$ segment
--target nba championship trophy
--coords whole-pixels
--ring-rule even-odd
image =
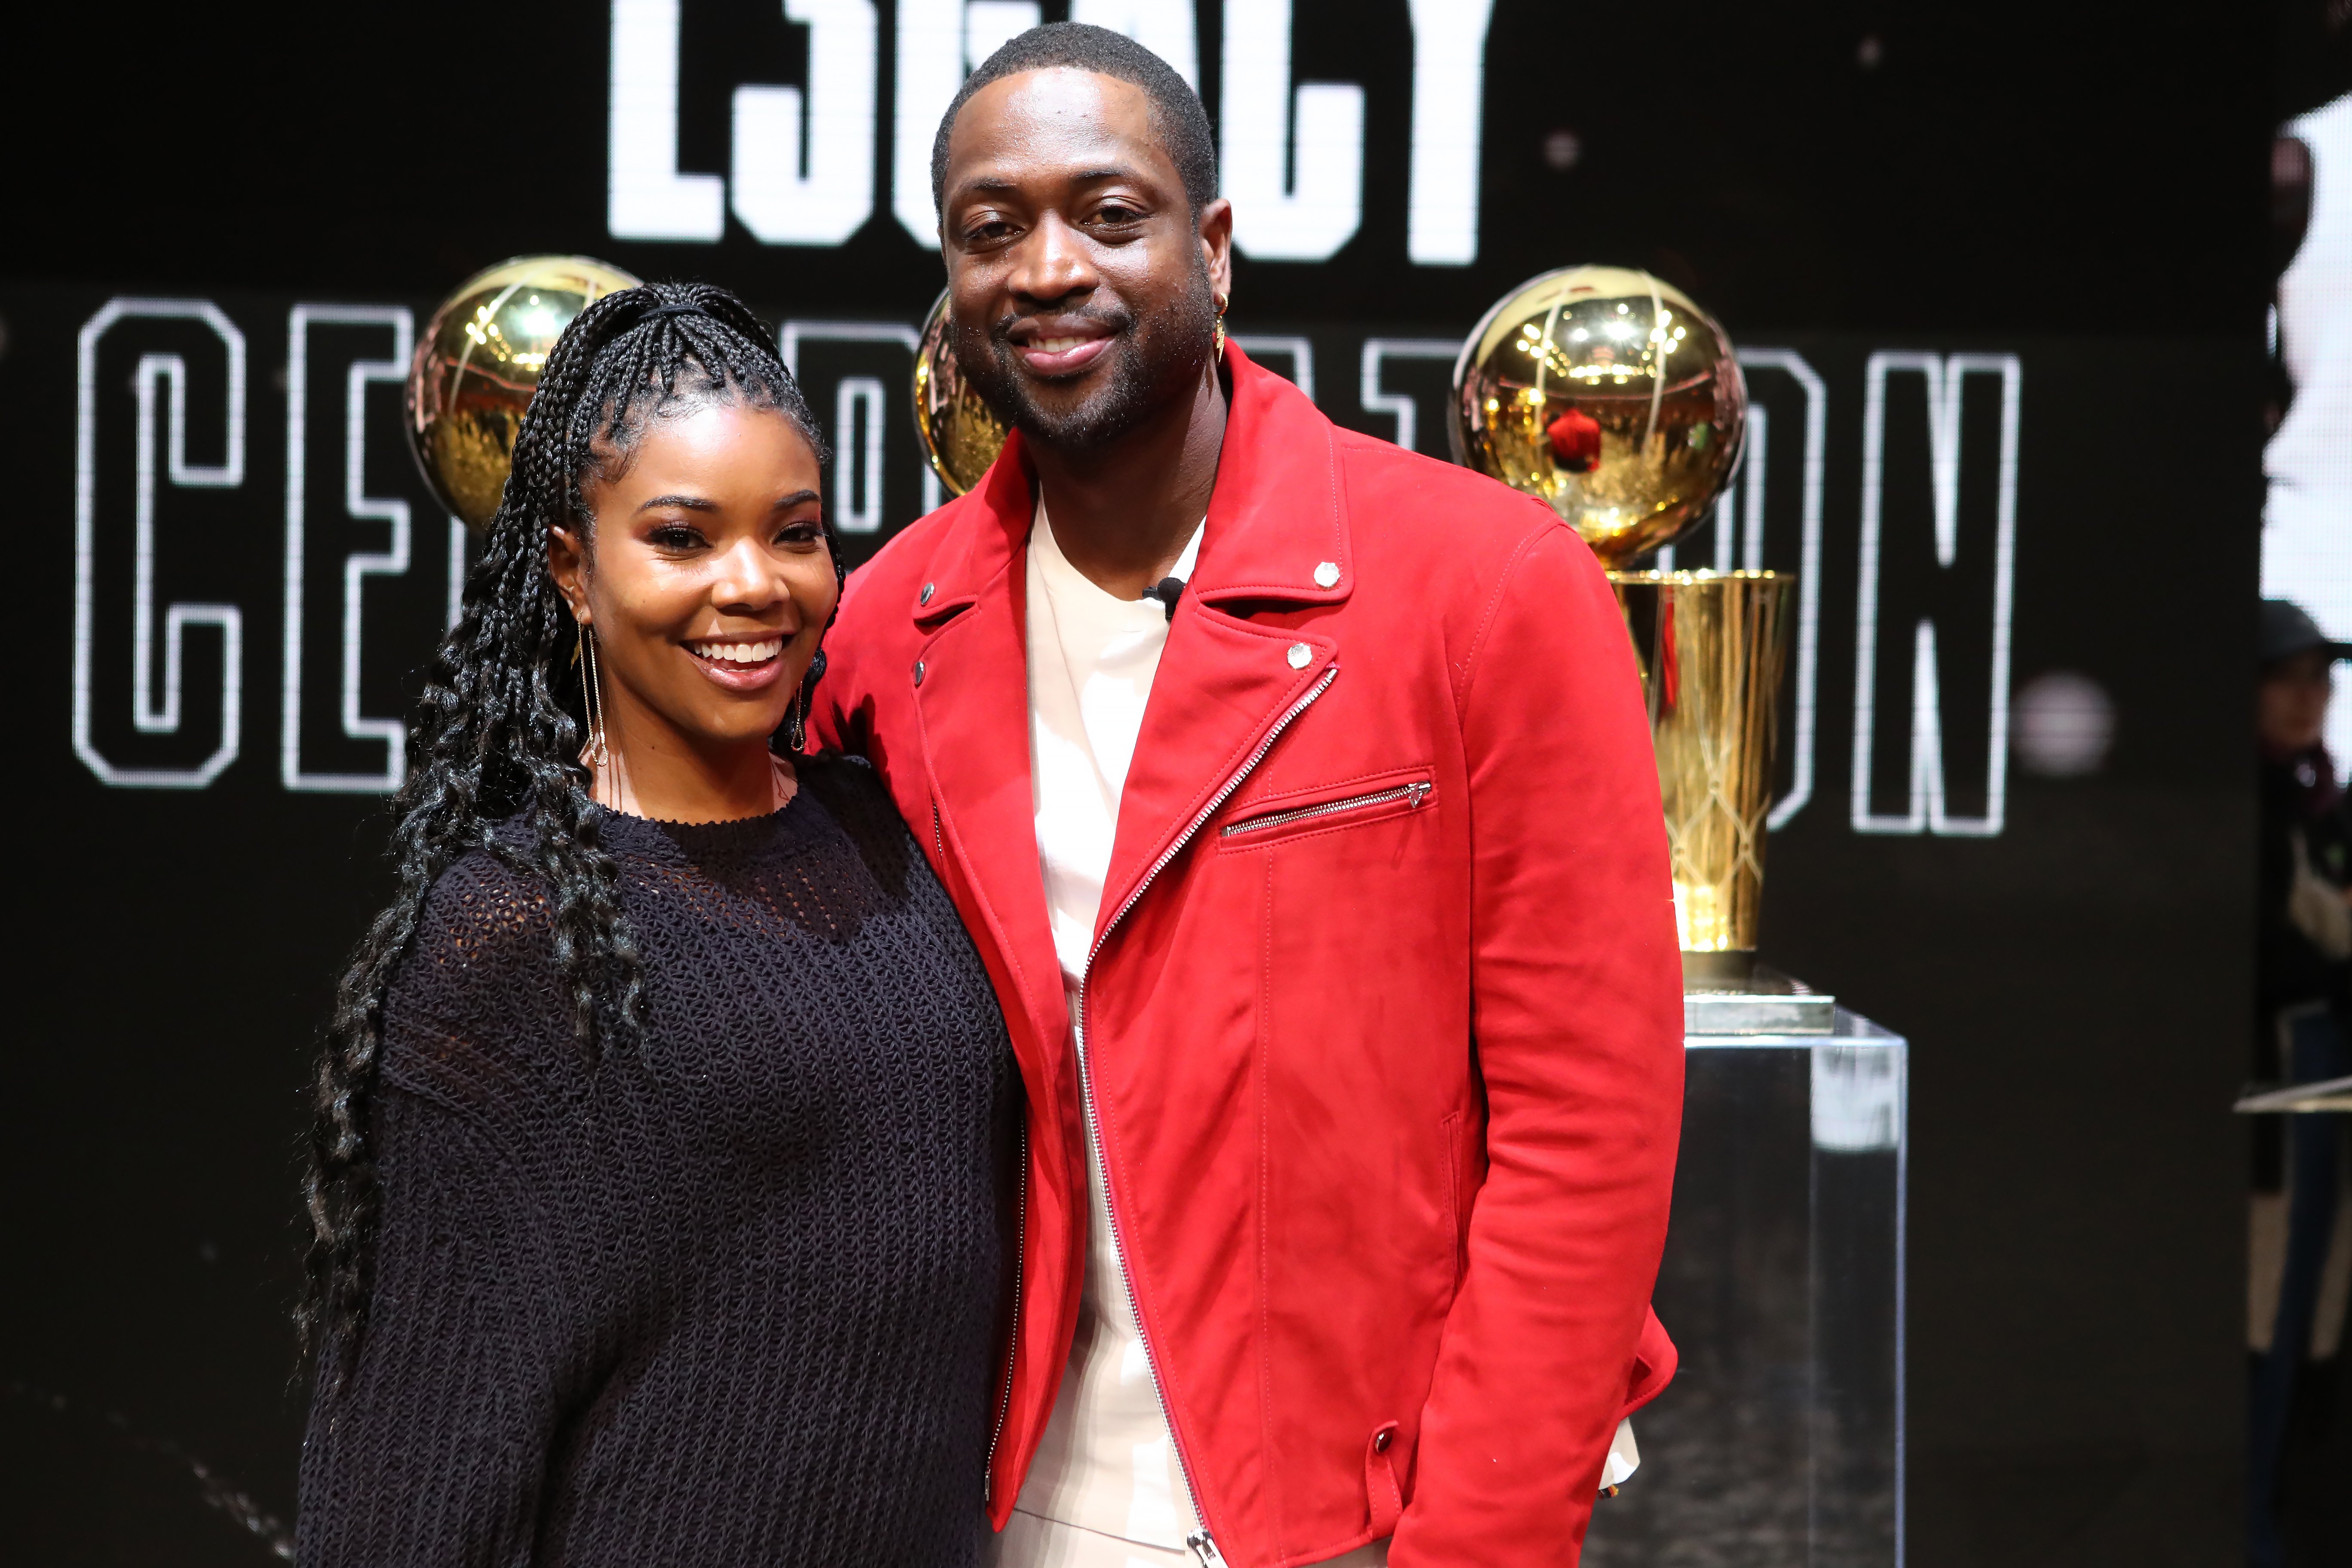
[[[1786,633],[1799,584],[1784,573],[1634,570],[1635,563],[1701,524],[1738,466],[1748,426],[1745,386],[1730,342],[1682,292],[1639,270],[1582,266],[1531,279],[1491,309],[1464,345],[1454,368],[1452,431],[1456,458],[1541,500],[1586,540],[1608,571],[1635,651],[1654,738],[1684,967],[1686,1090],[1674,1204],[1654,1300],[1689,1365],[1707,1369],[1635,1417],[1645,1464],[1621,1498],[1596,1513],[1583,1560],[1591,1568],[1622,1568],[1664,1561],[1806,1561],[1893,1568],[1902,1562],[1903,1286],[1907,1049],[1905,1040],[1755,960]],[[1786,1512],[1729,1499],[1803,1499]]]
[[[915,423],[929,462],[951,495],[962,496],[982,477],[1004,444],[1009,427],[961,374],[949,332],[949,295],[944,289],[934,302],[922,327],[915,360],[912,386]]]
[[[1632,571],[1626,567],[1700,523],[1738,465],[1746,430],[1746,391],[1732,347],[1718,326],[1680,291],[1640,270],[1584,266],[1542,274],[1493,306],[1467,340],[1454,369],[1452,429],[1455,458],[1543,500],[1583,536],[1609,571],[1635,645],[1651,718],[1669,837],[1675,910],[1686,973],[1697,990],[1749,989],[1756,944],[1791,577],[1772,572]]]
[[[541,256],[514,258],[467,279],[443,302],[418,340],[405,385],[404,416],[413,452],[435,498],[478,534],[486,529],[499,503],[519,428],[550,351],[572,319],[594,298],[636,286],[639,280],[611,265],[583,257]]]

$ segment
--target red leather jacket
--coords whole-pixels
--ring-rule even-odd
[[[1174,616],[1127,782],[1081,1012],[1093,1082],[1083,1083],[1048,921],[1033,822],[1023,602],[1033,479],[1017,434],[975,491],[908,528],[851,579],[819,688],[818,737],[871,757],[961,909],[999,990],[1028,1093],[1018,1320],[989,1491],[1001,1527],[1056,1397],[1080,1300],[1090,1115],[1138,1315],[1200,1517],[1235,1568],[1313,1563],[1391,1533],[1393,1568],[1574,1562],[1614,1424],[1672,1376],[1674,1350],[1647,1308],[1666,1227],[1682,1093],[1681,990],[1659,795],[1629,638],[1594,557],[1547,509],[1493,481],[1333,426],[1297,390],[1228,347],[1234,396],[1199,564]]]

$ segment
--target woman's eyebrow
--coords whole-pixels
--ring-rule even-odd
[[[772,510],[782,510],[808,502],[821,500],[820,493],[811,489],[803,489],[781,497],[774,502]]]
[[[707,498],[689,495],[674,494],[655,497],[642,503],[637,510],[640,513],[658,508],[674,507],[700,511],[716,511],[719,509],[716,502]]]

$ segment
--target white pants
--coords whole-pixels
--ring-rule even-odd
[[[1200,1568],[1190,1551],[1147,1545],[1014,1510],[1003,1531],[994,1536],[988,1558],[991,1568]],[[1328,1568],[1386,1568],[1389,1543],[1382,1540],[1328,1561]]]
[[[992,1537],[987,1559],[990,1568],[1198,1568],[1197,1562],[1187,1550],[1152,1546],[1026,1513],[1015,1508],[1004,1530]],[[1619,1423],[1602,1474],[1602,1487],[1617,1486],[1632,1476],[1641,1460],[1629,1418]],[[1389,1543],[1384,1539],[1326,1562],[1324,1568],[1386,1568]]]

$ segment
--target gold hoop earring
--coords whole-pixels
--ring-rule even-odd
[[[1218,363],[1223,362],[1226,339],[1224,317],[1229,305],[1229,295],[1219,294],[1214,296],[1216,310],[1214,328],[1213,354]]]

